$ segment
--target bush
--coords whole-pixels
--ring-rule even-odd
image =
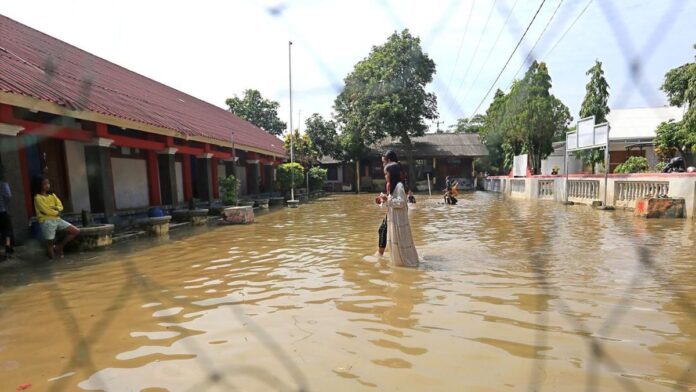
[[[624,163],[618,165],[615,170],[615,173],[635,173],[646,172],[650,169],[646,158],[642,157],[632,156],[627,159]]]
[[[304,183],[304,170],[302,166],[298,163],[286,163],[279,166],[277,172],[277,181],[280,191],[286,191],[290,190],[292,186],[292,180],[294,172],[294,184],[295,188],[302,187]]]
[[[327,179],[327,169],[319,167],[313,167],[308,171],[309,179],[309,184],[310,190],[318,190],[322,189]]]
[[[660,173],[661,172],[662,172],[667,165],[668,163],[664,161],[659,161],[661,162],[657,162],[652,171]]]
[[[219,179],[219,185],[221,189],[222,193],[222,201],[224,205],[228,205],[235,206],[237,203],[237,199],[240,183],[233,174]]]

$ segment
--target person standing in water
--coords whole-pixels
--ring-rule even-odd
[[[393,151],[387,151],[383,156],[385,163],[384,169],[388,192],[386,195],[382,194],[379,198],[388,208],[386,221],[387,225],[387,235],[390,251],[391,263],[396,266],[415,267],[418,265],[418,255],[413,240],[408,215],[408,200],[405,185],[406,177],[396,155]]]
[[[63,210],[63,206],[60,200],[54,193],[50,191],[50,181],[46,178],[41,178],[40,192],[35,195],[34,200],[36,215],[41,227],[46,245],[49,258],[53,259],[56,255],[62,258],[65,245],[75,238],[80,233],[79,229],[68,222],[60,218],[60,214]],[[67,234],[58,245],[54,245],[56,232],[59,230],[66,230]]]
[[[387,245],[387,216],[386,214],[378,230],[378,249],[377,256],[383,256]],[[383,197],[384,193],[382,193],[375,200],[376,204],[381,206],[384,202]],[[383,169],[387,166],[388,160],[385,153],[382,157]],[[389,185],[387,182],[385,191],[389,194]]]
[[[9,213],[11,195],[11,190],[9,185],[4,176],[4,167],[0,166],[0,235],[3,239],[5,247],[5,253],[4,258],[8,258],[12,256],[14,252],[13,243],[14,239],[12,223]]]

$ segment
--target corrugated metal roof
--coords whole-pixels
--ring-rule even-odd
[[[4,16],[0,15],[0,88],[2,92],[26,96],[60,105],[70,110],[87,111],[120,118],[175,131],[187,137],[200,136],[229,143],[233,132],[235,143],[283,155],[283,141],[225,110],[136,73],[26,26]]]
[[[413,138],[414,150],[414,158],[434,157],[438,158],[453,157],[480,157],[489,155],[487,149],[481,142],[478,134],[454,133],[436,133],[432,134],[427,134],[421,137]],[[372,148],[376,154],[380,154],[389,149],[394,150],[401,159],[405,159],[405,150],[403,144],[397,140],[392,138],[385,138],[374,146]]]

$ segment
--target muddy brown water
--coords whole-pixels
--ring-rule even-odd
[[[11,391],[23,384],[31,384],[29,391],[107,390],[112,391],[304,390],[319,391],[393,390],[570,391],[599,390],[696,390],[696,223],[691,220],[641,220],[625,212],[596,211],[584,206],[563,206],[555,203],[508,200],[497,194],[465,194],[458,206],[446,206],[422,197],[410,213],[414,237],[423,261],[418,269],[399,269],[375,258],[376,230],[385,212],[372,204],[372,195],[337,195],[293,209],[283,209],[257,217],[256,224],[178,232],[166,241],[139,241],[102,252],[74,255],[63,260],[5,270],[0,277],[0,391]]]

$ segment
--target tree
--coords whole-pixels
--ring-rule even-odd
[[[263,98],[260,92],[254,89],[248,89],[243,92],[243,98],[236,97],[226,99],[226,103],[230,111],[236,115],[248,121],[269,133],[275,135],[281,135],[286,128],[286,123],[279,119],[278,114],[279,103],[274,101]]]
[[[606,122],[606,118],[610,110],[608,106],[609,91],[609,86],[604,76],[604,72],[602,68],[602,63],[596,60],[595,65],[586,72],[586,75],[590,76],[590,80],[586,86],[586,93],[579,113],[581,118],[595,116],[595,123],[599,124]]]
[[[327,174],[328,170],[320,167],[312,167],[308,172],[309,182],[309,186],[310,190],[318,190],[322,189],[327,179]]]
[[[315,113],[305,120],[305,131],[314,147],[314,148],[318,153],[319,157],[328,156],[333,158],[340,159],[342,154],[339,137],[337,130],[337,124],[332,120],[326,120],[320,115]]]
[[[481,114],[477,114],[470,118],[463,118],[458,120],[457,123],[449,128],[450,131],[456,133],[480,133],[484,125],[485,121],[485,116]]]
[[[319,153],[306,133],[301,135],[297,129],[294,130],[293,151],[294,161],[300,163],[303,167],[308,168],[314,165],[319,159],[321,154]],[[290,156],[290,150],[291,146],[289,134],[284,137],[284,147],[288,156]]]
[[[657,154],[664,160],[674,157],[677,153],[683,157],[690,152],[696,151],[696,132],[689,132],[683,121],[679,121],[669,120],[671,121],[661,123],[656,130],[656,137],[654,141]]]
[[[281,191],[285,192],[289,190],[293,187],[301,187],[304,183],[304,168],[299,163],[295,162],[296,163],[287,163],[279,165],[276,173],[278,186]]]
[[[696,104],[696,62],[691,62],[670,70],[666,73],[664,82],[661,88],[667,95],[670,104],[681,107],[687,104],[688,108],[682,121],[671,123],[662,123],[658,129],[658,136],[656,140],[656,146],[664,150],[677,149],[683,156],[687,151],[696,152],[696,107],[693,106]],[[693,48],[696,49],[696,43]]]
[[[572,119],[568,108],[558,99],[550,93],[551,81],[546,64],[534,61],[526,73],[522,80],[514,82],[510,93],[506,101],[506,108],[503,118],[504,140],[515,155],[523,152],[528,154],[534,174],[538,174],[541,167],[541,161],[553,151],[552,143],[556,134],[561,130],[565,130]]]
[[[610,110],[608,106],[609,91],[609,86],[605,78],[601,62],[596,60],[595,65],[586,72],[586,75],[590,76],[590,80],[586,86],[586,93],[580,109],[580,118],[595,116],[595,123],[598,124],[606,122],[606,118]],[[582,150],[574,153],[582,161],[584,165],[589,165],[593,174],[595,171],[595,165],[604,161],[604,155],[599,147],[594,149]]]
[[[406,28],[400,33],[394,32],[383,45],[373,47],[369,55],[355,65],[354,70],[344,79],[345,87],[335,100],[334,107],[337,119],[346,133],[342,138],[347,148],[357,154],[365,144],[369,145],[389,135],[397,139],[406,147],[410,181],[414,182],[413,137],[422,136],[428,128],[423,120],[431,120],[437,117],[437,104],[435,94],[426,92],[424,87],[432,81],[436,63],[422,51],[419,38],[412,36]]]
[[[489,166],[488,171],[495,174],[500,174],[507,171],[511,167],[505,166],[505,153],[503,148],[505,131],[503,127],[503,120],[505,116],[507,97],[499,88],[494,95],[493,101],[487,110],[484,118],[484,122],[480,132],[482,142],[487,148],[489,152],[488,160]]]

